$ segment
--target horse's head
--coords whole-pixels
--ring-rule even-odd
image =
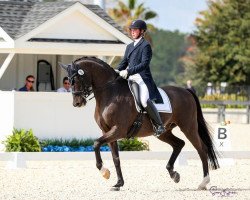
[[[94,89],[97,95],[97,91],[101,91],[111,84],[115,82],[118,76],[114,69],[109,66],[108,64],[97,58],[93,57],[82,57],[71,63],[73,64],[65,65],[60,63],[58,64],[68,72],[68,76],[71,83],[73,98],[73,106],[77,107],[81,107],[87,103],[87,99],[92,93]]]
[[[68,72],[68,76],[71,84],[73,97],[73,106],[76,107],[80,107],[86,105],[87,101],[87,97],[91,95],[92,92],[91,77],[87,70],[82,63],[74,62],[71,64],[66,65],[59,63],[60,66]]]

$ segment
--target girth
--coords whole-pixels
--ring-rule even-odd
[[[140,111],[132,125],[129,130],[127,134],[127,138],[129,139],[130,138],[136,137],[136,136],[140,129],[142,125],[143,119],[143,113],[144,112]]]

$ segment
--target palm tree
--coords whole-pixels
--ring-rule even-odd
[[[127,2],[125,4],[123,1],[119,0],[116,7],[108,10],[109,15],[121,26],[123,27],[125,31],[128,31],[128,28],[132,21],[136,19],[141,19],[146,21],[154,18],[157,17],[157,13],[145,7],[144,3],[142,3],[138,5],[138,0],[127,0]],[[153,25],[147,22],[149,31],[151,31],[155,29]]]

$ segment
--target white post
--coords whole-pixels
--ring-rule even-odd
[[[0,79],[1,79],[5,71],[9,65],[15,54],[16,53],[10,53],[5,60],[3,64],[0,69]]]
[[[2,141],[6,140],[6,136],[10,135],[12,132],[14,125],[14,96],[15,92],[13,91],[0,91],[0,112],[1,110],[0,119],[0,152],[3,151],[4,151],[4,146],[2,143]]]
[[[16,169],[27,168],[26,162],[24,158],[24,153],[22,152],[13,152],[12,155],[12,157],[10,161],[8,161],[7,165],[7,169]]]
[[[230,125],[229,125],[222,123],[222,124],[217,126],[215,130],[216,130],[216,134],[214,135],[214,139],[216,148],[219,152],[222,151],[231,151],[231,138],[230,129]],[[218,158],[218,159],[220,166],[227,166],[234,165],[235,163],[233,158],[224,158],[222,154],[222,158]]]
[[[109,65],[111,65],[115,58],[115,56],[112,56],[108,62]]]

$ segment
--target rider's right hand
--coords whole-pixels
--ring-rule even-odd
[[[118,74],[121,72],[117,69],[115,69],[115,72]]]
[[[122,78],[127,79],[128,73],[128,71],[126,70],[122,70],[122,72],[121,70],[119,74]]]

